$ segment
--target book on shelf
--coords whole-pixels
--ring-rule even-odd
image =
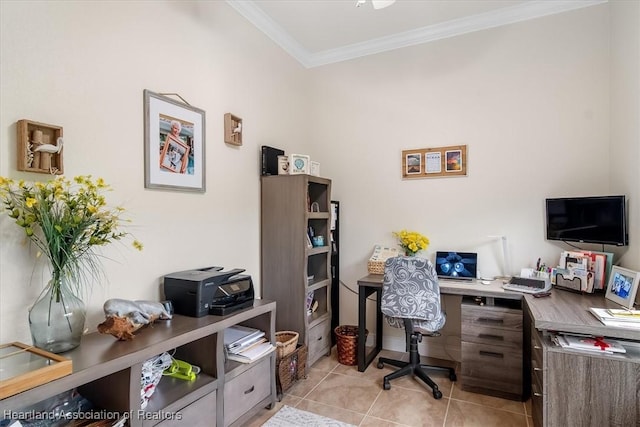
[[[589,310],[592,314],[606,326],[622,327],[627,328],[640,329],[640,310],[611,309],[603,308],[590,307]]]
[[[227,359],[243,363],[251,363],[260,358],[274,351],[276,347],[272,343],[268,342],[263,342],[254,345],[250,347],[239,353],[227,353]]]
[[[257,342],[261,338],[265,336],[265,332],[258,329],[237,325],[228,327],[224,331],[224,346],[227,351],[231,353],[239,352]]]
[[[620,341],[614,340],[609,338],[585,336],[566,334],[556,334],[553,339],[557,344],[564,348],[592,352],[609,354],[620,353],[626,353],[626,350]]]

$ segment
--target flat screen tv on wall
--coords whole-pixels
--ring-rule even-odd
[[[582,197],[546,198],[546,240],[553,240],[602,244],[624,246],[628,244],[625,196],[621,195],[614,196],[602,196]]]

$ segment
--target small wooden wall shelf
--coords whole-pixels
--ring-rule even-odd
[[[226,143],[241,146],[242,144],[242,119],[230,113],[226,113],[224,117],[224,129],[225,135],[224,139]]]
[[[63,135],[63,129],[61,126],[51,125],[23,119],[17,122],[17,139],[18,149],[17,170],[24,171],[59,175],[64,173],[62,145],[58,141]],[[46,151],[35,151],[39,147],[50,148]]]

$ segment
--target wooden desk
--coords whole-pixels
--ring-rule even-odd
[[[616,304],[607,300],[601,295],[583,295],[554,289],[551,298],[537,299],[525,294],[525,348],[529,353],[525,360],[525,374],[529,377],[524,381],[531,384],[531,397],[534,426],[574,425],[579,426],[640,426],[640,330],[605,326],[588,311],[589,307],[619,308]],[[575,351],[556,346],[551,339],[551,334],[555,331],[603,336],[615,339],[628,340],[623,343],[627,351],[624,355],[610,355]]]
[[[605,299],[601,294],[585,295],[554,289],[550,297],[536,298],[530,295],[502,290],[499,280],[486,285],[475,282],[465,283],[440,280],[440,294],[523,300],[524,322],[523,330],[525,398],[531,392],[534,426],[574,425],[579,426],[640,426],[640,330],[605,326],[588,311],[589,307],[617,308],[616,304]],[[380,310],[380,299],[382,288],[382,275],[370,274],[359,280],[359,314],[358,369],[363,372],[382,348],[382,316]],[[626,341],[627,354],[620,356],[575,351],[556,346],[551,340],[551,333],[557,331],[607,337]],[[369,354],[365,354],[366,298],[376,292],[376,344]]]
[[[357,281],[359,289],[358,296],[358,371],[363,372],[382,349],[382,317],[380,308],[383,274],[368,274]],[[453,295],[468,295],[492,298],[498,298],[520,300],[523,294],[502,289],[502,282],[497,280],[485,285],[476,280],[469,281],[439,280],[440,294]],[[366,302],[368,297],[374,293],[376,297],[375,345],[367,355],[366,351],[366,338],[365,334],[366,324]]]

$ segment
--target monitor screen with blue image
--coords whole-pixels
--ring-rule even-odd
[[[438,278],[445,279],[470,280],[475,279],[477,274],[477,253],[445,251],[436,251],[436,269]]]

